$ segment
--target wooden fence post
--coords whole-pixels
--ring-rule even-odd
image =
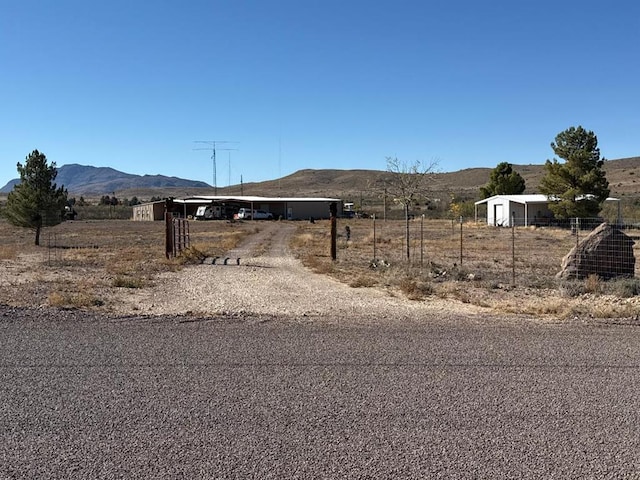
[[[337,239],[337,223],[336,219],[337,213],[337,205],[334,201],[330,205],[330,210],[331,232],[331,258],[335,261],[337,257],[337,249],[336,245]]]
[[[165,252],[166,258],[171,258],[174,253],[174,235],[172,214],[165,210]]]

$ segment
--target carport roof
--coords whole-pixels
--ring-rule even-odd
[[[232,201],[252,203],[288,202],[339,202],[342,200],[335,198],[321,198],[299,197],[271,197],[249,196],[194,196],[181,199],[174,199],[174,202],[191,204],[216,201]]]

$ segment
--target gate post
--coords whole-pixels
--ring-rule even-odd
[[[169,211],[165,211],[165,252],[166,258],[171,258],[174,253],[174,231],[173,226],[172,215]]]
[[[331,258],[335,261],[337,257],[336,238],[337,240],[337,226],[336,222],[337,210],[337,205],[334,201],[330,205],[330,210],[331,232]]]

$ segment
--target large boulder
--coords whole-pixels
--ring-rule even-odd
[[[594,230],[563,258],[561,271],[557,274],[557,278],[568,279],[582,279],[594,274],[605,280],[620,277],[633,277],[635,273],[635,259],[633,251],[634,241],[620,230],[604,222]]]

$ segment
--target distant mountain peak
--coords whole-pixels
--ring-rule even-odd
[[[102,195],[133,188],[151,188],[170,187],[193,188],[203,188],[210,187],[208,183],[160,175],[138,175],[125,173],[109,167],[99,167],[76,164],[68,164],[57,168],[58,173],[55,181],[58,186],[64,186],[70,194],[81,195]],[[19,179],[13,179],[0,189],[0,193],[8,193],[12,191],[15,185],[19,183]]]

